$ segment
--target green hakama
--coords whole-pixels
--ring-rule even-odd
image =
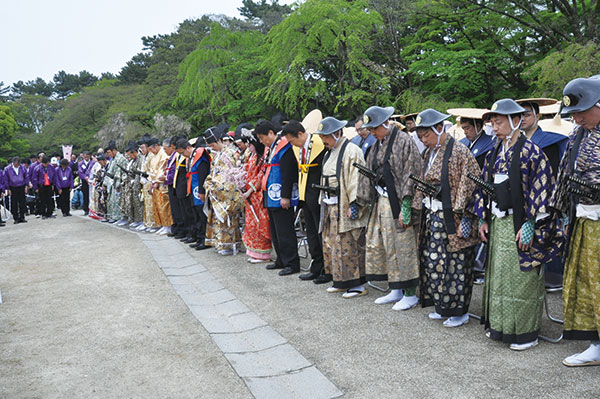
[[[486,269],[483,302],[483,315],[482,320],[489,329],[492,339],[500,340],[506,343],[524,344],[533,341],[538,338],[543,308],[544,292],[544,283],[543,268],[538,266],[528,271],[521,270],[514,230],[512,215],[507,217],[499,218],[493,215],[490,230],[489,262]]]

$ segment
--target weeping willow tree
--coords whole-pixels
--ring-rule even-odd
[[[258,31],[234,31],[226,28],[217,23],[213,23],[210,28],[210,32],[199,44],[196,50],[189,54],[180,65],[179,76],[182,82],[175,102],[181,106],[197,108],[192,118],[196,125],[209,125],[220,120],[236,123],[257,118],[266,107],[264,103],[255,97],[255,92],[266,84],[266,77],[257,67],[260,62],[264,35]]]
[[[308,109],[318,107],[328,114],[352,115],[362,112],[367,106],[376,103],[388,104],[391,100],[389,79],[381,75],[380,67],[373,61],[373,39],[383,28],[382,17],[364,1],[332,0],[328,1],[308,0],[279,24],[271,29],[264,44],[265,56],[260,66],[268,75],[268,84],[258,91],[258,98],[263,97],[266,102],[293,115],[304,115]]]

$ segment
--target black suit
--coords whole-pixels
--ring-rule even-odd
[[[322,238],[319,232],[320,214],[320,207],[319,202],[320,190],[312,188],[313,183],[319,185],[322,172],[322,163],[326,151],[324,150],[310,163],[318,165],[309,168],[304,199],[301,203],[305,220],[308,246],[312,261],[310,272],[318,275],[322,273],[324,269],[322,242]]]
[[[187,172],[186,167],[187,163],[185,161],[179,168],[175,182],[175,194],[179,204],[183,220],[183,233],[187,236],[191,237],[193,234],[193,226],[195,222],[195,218],[192,206],[192,200],[187,191],[187,179],[186,174]]]
[[[194,228],[194,232],[193,234],[197,240],[204,240],[206,236],[207,217],[203,209],[203,205],[193,206],[193,211],[195,215],[196,222]],[[202,161],[198,168],[199,187],[198,194],[205,194],[205,190],[203,186],[205,180],[209,173],[209,163]]]
[[[290,206],[287,210],[279,207],[275,208],[268,208],[271,236],[273,246],[277,254],[276,265],[280,267],[289,267],[295,271],[299,271],[300,267],[299,255],[298,255],[296,234],[294,226],[295,217],[293,207]],[[289,148],[280,159],[281,180],[281,198],[291,199],[293,184],[298,182],[298,170],[297,161],[292,149],[293,148]],[[263,198],[267,198],[267,192],[263,192]]]

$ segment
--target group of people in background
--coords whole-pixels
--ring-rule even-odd
[[[27,222],[26,216],[31,214],[44,219],[55,218],[54,210],[58,208],[64,217],[70,216],[72,191],[77,183],[85,188],[81,191],[84,199],[81,203],[81,207],[87,216],[86,190],[88,165],[92,162],[89,152],[85,151],[79,156],[73,154],[69,159],[63,158],[58,154],[49,157],[43,152],[24,160],[19,157],[12,158],[11,163],[3,169],[0,169],[0,192],[1,204],[5,210],[10,209],[15,224]],[[6,225],[0,217],[0,226]]]
[[[280,277],[300,273],[298,238],[305,239],[311,256],[310,270],[298,278],[318,284],[331,283],[326,290],[348,299],[367,295],[367,282],[387,282],[390,292],[374,300],[376,305],[390,305],[393,310],[407,311],[418,305],[431,308],[428,318],[442,321],[444,327],[455,328],[468,323],[477,260],[483,254],[485,269],[482,322],[488,338],[508,344],[511,350],[524,351],[537,345],[543,309],[546,272],[564,273],[564,338],[592,341],[586,350],[562,360],[566,366],[600,365],[600,262],[597,254],[600,250],[600,78],[577,78],[566,85],[559,113],[572,117],[576,127],[570,136],[542,130],[539,126],[540,108],[548,104],[549,99],[500,99],[485,110],[465,109],[449,112],[458,117],[466,138],[455,140],[446,121],[451,115],[432,109],[402,116],[397,122],[393,107],[372,106],[352,123],[328,115],[310,130],[300,122],[259,120],[255,127],[247,122],[228,132],[228,126],[211,127],[197,138],[171,137],[161,141],[147,136],[127,144],[121,153],[114,141],[91,157],[86,152],[76,168],[87,200],[84,210],[91,218],[141,231],[174,237],[200,251],[212,247],[222,256],[234,256],[244,249],[249,263],[268,263],[266,270],[279,270]],[[41,217],[51,217],[53,192],[58,194],[64,216],[68,216],[68,193],[73,187],[74,166],[64,159],[54,168],[45,155],[27,169],[18,158],[2,172],[1,185],[11,195],[14,223],[25,220],[24,196],[28,189],[37,192]],[[357,135],[350,140],[343,134],[346,127],[354,124]]]

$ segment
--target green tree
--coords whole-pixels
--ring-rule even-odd
[[[238,8],[238,10],[243,17],[246,17],[249,22],[260,28],[263,33],[267,33],[272,27],[278,24],[288,15],[292,12],[291,6],[279,4],[278,0],[272,0],[269,2],[266,0],[255,1],[251,0],[243,0],[242,2],[243,6]]]
[[[7,163],[11,157],[18,156],[23,156],[28,150],[28,146],[26,142],[15,137],[15,133],[18,127],[17,123],[14,119],[10,106],[0,104],[0,163],[3,164]]]
[[[264,98],[267,103],[292,115],[304,115],[308,109],[317,107],[322,109],[327,114],[355,114],[363,111],[366,106],[376,103],[384,104],[392,101],[389,79],[383,76],[379,67],[372,62],[372,39],[382,29],[383,23],[381,16],[364,1],[355,1],[335,0],[329,1],[307,0],[282,22],[271,29],[265,43],[266,55],[260,66],[266,72],[269,79],[268,85],[258,91],[257,95]]]
[[[525,67],[537,59],[536,46],[529,35],[515,20],[498,14],[485,11],[462,0],[445,0],[443,1],[417,1],[410,5],[413,9],[407,22],[418,29],[413,36],[402,38],[404,44],[402,54],[410,63],[406,73],[410,77],[413,87],[418,87],[424,92],[438,95],[448,100],[456,99],[460,101],[470,102],[480,107],[489,106],[495,99],[516,96],[526,93],[529,87],[528,83],[521,77]]]
[[[11,89],[10,86],[4,86],[4,82],[0,81],[0,103],[8,101],[8,94],[9,94]]]
[[[148,62],[150,55],[145,53],[138,53],[131,58],[121,70],[118,77],[120,84],[139,84],[143,82],[147,76]]]
[[[564,86],[571,80],[578,77],[587,77],[600,73],[600,60],[597,55],[600,51],[600,45],[591,41],[585,44],[574,43],[565,48],[561,51],[554,51],[550,53],[543,59],[534,64],[526,71],[525,76],[532,81],[533,94],[546,97],[561,98]]]
[[[91,86],[97,82],[98,78],[92,74],[84,70],[77,74],[70,74],[60,70],[53,78],[54,86],[54,92],[57,97],[63,99],[73,94],[78,93],[85,87]]]
[[[20,132],[25,134],[36,133],[40,133],[46,123],[50,121],[63,109],[64,100],[53,100],[47,97],[41,95],[23,94],[11,104],[15,119],[19,127]]]
[[[37,95],[45,97],[51,97],[54,92],[54,84],[51,82],[45,82],[42,78],[38,77],[36,80],[28,81],[27,82],[19,81],[13,84],[12,89],[12,97],[17,98],[24,94],[33,95]]]
[[[214,22],[210,28],[210,34],[204,37],[198,46],[183,62],[180,67],[180,75],[182,83],[178,93],[177,104],[186,107],[194,108],[198,111],[192,118],[196,125],[204,123],[209,125],[219,120],[228,120],[235,123],[257,117],[265,107],[264,103],[258,98],[253,98],[253,93],[266,84],[266,78],[257,70],[257,66],[261,61],[261,44],[265,36],[257,31],[232,31]]]

